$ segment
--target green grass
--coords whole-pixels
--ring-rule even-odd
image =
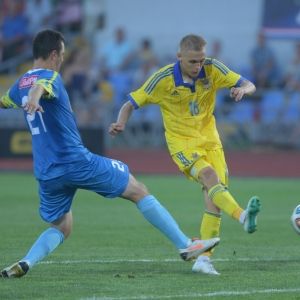
[[[250,196],[257,193],[262,199],[262,211],[259,218],[259,229],[254,235],[247,235],[239,224],[227,216],[223,217],[221,241],[214,255],[216,269],[222,274],[218,278],[191,273],[192,264],[180,261],[175,248],[156,230],[146,223],[132,204],[121,199],[107,200],[89,192],[79,190],[73,202],[74,228],[71,238],[41,263],[37,265],[24,278],[11,280],[0,280],[0,299],[92,299],[96,300],[167,299],[300,299],[299,273],[300,267],[300,238],[292,229],[289,218],[294,207],[299,203],[300,185],[298,179],[257,179],[233,178],[229,189],[244,207]],[[23,257],[37,236],[47,227],[39,218],[38,211],[37,185],[31,174],[0,173],[0,268],[4,267]],[[178,221],[182,229],[190,236],[199,236],[198,229],[203,207],[200,187],[182,177],[157,176],[139,177],[170,211]]]

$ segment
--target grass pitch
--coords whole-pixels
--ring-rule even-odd
[[[233,178],[230,183],[230,191],[244,207],[251,195],[258,194],[262,202],[258,231],[250,235],[246,234],[240,225],[226,215],[223,216],[220,245],[216,249],[214,257],[216,269],[222,274],[218,278],[191,273],[192,263],[183,262],[170,242],[144,220],[132,203],[121,199],[108,200],[90,192],[78,191],[73,203],[74,229],[70,238],[52,254],[36,266],[22,279],[0,280],[0,299],[79,299],[83,300],[191,299],[300,299],[299,271],[300,267],[300,238],[291,227],[290,216],[294,207],[299,203],[300,186],[299,179],[259,179]],[[23,257],[36,238],[47,227],[38,216],[38,206],[37,185],[31,174],[0,173],[0,268],[5,267]],[[199,223],[203,210],[203,206],[200,186],[181,177],[170,176],[143,176],[139,177],[170,211],[183,229],[190,236],[199,236]]]

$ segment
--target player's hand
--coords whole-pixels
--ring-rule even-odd
[[[109,128],[109,134],[113,136],[115,136],[120,133],[124,131],[125,127],[125,125],[124,124],[116,123],[112,123]]]
[[[23,108],[28,114],[32,114],[36,112],[37,111],[39,111],[43,113],[44,111],[42,107],[39,103],[35,103],[34,101],[30,101],[26,102],[23,106]]]
[[[231,87],[230,93],[230,97],[235,99],[235,101],[240,101],[244,95],[245,93],[245,92],[244,88],[240,87],[237,88],[233,87],[232,89]]]

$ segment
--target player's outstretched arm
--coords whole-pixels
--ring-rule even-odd
[[[126,124],[131,115],[134,108],[130,101],[127,101],[121,108],[119,112],[118,117],[116,122],[111,124],[109,128],[109,134],[113,136],[115,136],[119,133],[124,131]]]
[[[243,80],[240,87],[235,87],[231,88],[230,93],[230,97],[235,99],[235,101],[240,101],[243,97],[245,95],[249,95],[253,94],[256,90],[256,88],[254,84],[248,80]]]
[[[42,107],[39,103],[40,99],[42,96],[42,95],[46,93],[46,91],[43,86],[42,86],[38,84],[34,84],[30,89],[28,95],[28,100],[23,106],[24,110],[31,114],[37,111],[44,112],[43,108]]]

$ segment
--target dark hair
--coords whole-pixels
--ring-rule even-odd
[[[184,51],[188,50],[197,51],[202,50],[205,45],[206,45],[206,41],[200,36],[194,35],[195,34],[191,34],[182,38],[182,39],[180,42],[180,51]]]
[[[42,58],[43,59],[47,59],[53,50],[60,52],[62,48],[62,42],[66,42],[63,36],[60,32],[53,30],[48,29],[46,30],[40,31],[35,37],[33,41],[33,55],[34,59]]]

